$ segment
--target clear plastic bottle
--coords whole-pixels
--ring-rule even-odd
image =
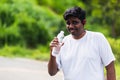
[[[60,48],[60,46],[64,37],[64,31],[60,31],[60,32],[57,36],[59,44],[58,46],[53,48],[52,55],[54,56],[58,55]]]

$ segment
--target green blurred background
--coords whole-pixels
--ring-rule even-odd
[[[86,10],[87,14],[87,23],[85,26],[86,30],[97,31],[102,32],[106,37],[110,43],[111,46],[113,51],[116,58],[116,63],[115,61],[117,72],[117,80],[119,79],[120,80],[120,70],[120,0],[0,0],[0,56],[11,57],[18,57],[29,58],[33,59],[40,60],[48,61],[49,57],[49,43],[53,38],[60,30],[64,30],[66,36],[68,33],[66,29],[65,24],[65,23],[63,19],[63,14],[66,9],[75,6],[79,6]]]

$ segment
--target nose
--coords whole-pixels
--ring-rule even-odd
[[[74,26],[71,22],[68,26],[69,28],[73,28]]]

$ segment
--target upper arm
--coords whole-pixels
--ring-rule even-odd
[[[111,62],[111,63],[106,66],[105,65],[106,70],[111,70],[115,69],[114,65],[114,61]]]

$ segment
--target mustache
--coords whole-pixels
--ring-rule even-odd
[[[77,30],[77,28],[68,28],[68,30]]]

